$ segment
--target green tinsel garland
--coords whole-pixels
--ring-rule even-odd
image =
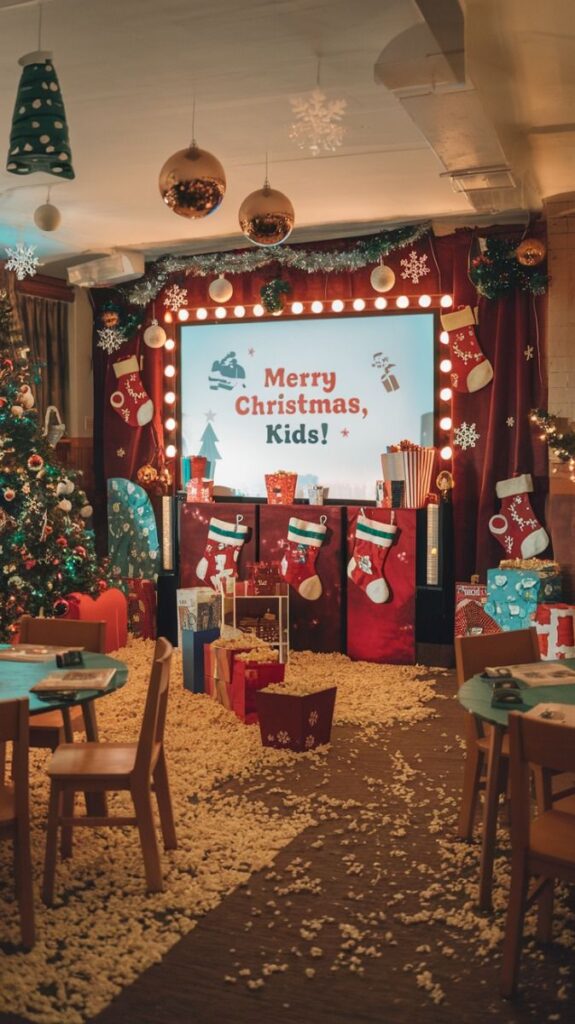
[[[539,267],[525,267],[517,259],[515,253],[518,244],[514,239],[487,238],[485,251],[471,261],[470,278],[480,294],[489,299],[497,298],[513,289],[528,291],[535,295],[545,294],[548,281],[547,274]]]
[[[355,241],[345,248],[340,243],[337,248],[314,250],[282,245],[228,252],[211,253],[194,256],[164,256],[149,266],[144,278],[119,290],[130,304],[144,307],[154,299],[175,273],[198,276],[206,276],[222,274],[237,274],[256,271],[272,263],[309,273],[353,272],[375,263],[393,251],[414,243],[430,231],[429,222],[383,232]]]
[[[291,285],[287,282],[279,278],[274,278],[261,287],[260,294],[264,308],[269,313],[273,313],[283,309],[282,294],[288,294],[291,290]]]
[[[572,431],[561,433],[558,428],[558,418],[554,416],[545,410],[536,409],[531,411],[530,415],[530,419],[537,427],[543,431],[544,438],[547,442],[548,446],[556,454],[560,461],[565,462],[575,458],[575,432]]]

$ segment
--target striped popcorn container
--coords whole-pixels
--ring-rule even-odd
[[[403,502],[403,508],[419,508],[424,506],[426,497],[430,490],[436,452],[434,446],[409,450],[404,450],[400,452],[403,463],[405,484]]]
[[[396,508],[405,507],[404,499],[405,481],[405,471],[401,451],[385,453],[381,455],[383,493],[382,506]]]

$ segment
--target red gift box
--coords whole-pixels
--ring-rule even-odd
[[[285,673],[285,665],[277,662],[251,662],[235,658],[233,664],[233,671],[230,689],[230,698],[232,710],[247,724],[257,721],[258,715],[255,700],[255,695],[257,691],[273,683],[283,682]]]
[[[204,692],[208,695],[217,700],[228,710],[232,710],[231,695],[231,683],[233,676],[234,660],[238,654],[251,651],[254,647],[247,642],[245,647],[232,649],[219,646],[217,640],[204,646]]]
[[[255,695],[255,702],[259,720],[262,745],[299,752],[311,750],[320,745],[329,743],[337,687],[330,687],[308,694],[281,693],[277,691],[256,690]]]
[[[146,639],[156,639],[156,591],[154,581],[136,578],[123,578],[122,581],[126,587],[128,606],[128,630],[132,635]]]
[[[537,631],[542,660],[554,660],[575,657],[575,606],[562,603],[554,604],[539,604],[533,619]]]
[[[497,633],[502,631],[498,623],[487,613],[483,607],[487,599],[487,585],[477,583],[459,583],[455,583],[455,604],[454,637]]]

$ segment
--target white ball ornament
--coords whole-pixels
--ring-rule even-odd
[[[370,276],[370,281],[372,288],[376,291],[381,293],[386,292],[392,289],[395,283],[395,275],[392,269],[384,264],[380,264],[373,269]]]
[[[14,404],[11,408],[11,413],[17,420],[23,416],[24,410],[22,406]]]
[[[39,229],[46,232],[50,232],[56,230],[60,224],[61,220],[61,214],[58,208],[48,202],[38,207],[34,212],[34,222]]]
[[[167,336],[165,330],[159,325],[157,320],[153,319],[150,325],[145,330],[143,335],[144,343],[149,347],[153,349],[158,349],[164,346]]]
[[[74,482],[67,478],[65,478],[66,491],[65,493],[69,494],[73,493],[75,489],[75,485]]]
[[[209,296],[214,302],[225,303],[231,299],[233,292],[233,286],[231,282],[225,278],[223,274],[220,274],[218,278],[211,282],[208,289]]]
[[[93,512],[93,507],[89,504],[85,504],[80,510],[80,514],[83,519],[88,519],[92,516]]]
[[[59,496],[67,493],[66,481],[59,481],[56,486],[56,494]]]
[[[19,389],[18,397],[19,403],[27,410],[31,409],[34,405],[34,396],[29,385],[24,385]]]
[[[66,513],[70,512],[72,508],[71,502],[67,498],[63,498],[58,504],[58,508],[62,511]]]

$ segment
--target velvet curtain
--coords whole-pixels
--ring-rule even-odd
[[[43,420],[48,405],[56,405],[65,421],[68,410],[69,371],[68,334],[68,318],[69,304],[65,302],[23,294],[16,293],[18,309],[22,325],[24,342],[30,347],[29,358],[33,386],[39,418]]]

